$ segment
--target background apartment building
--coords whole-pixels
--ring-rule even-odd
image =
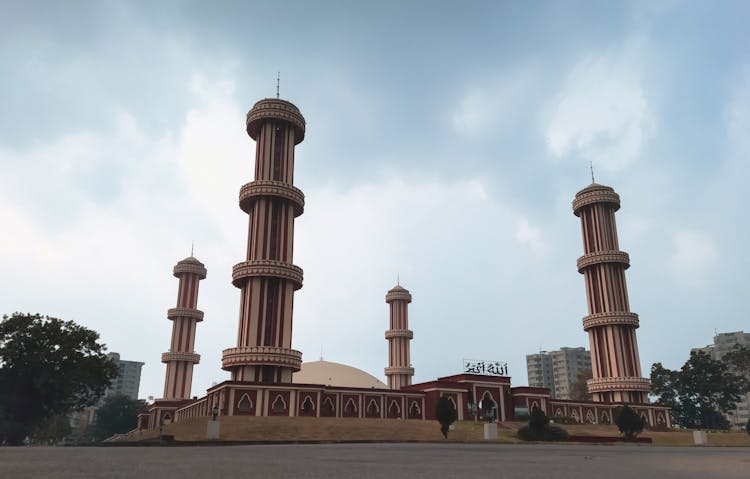
[[[743,331],[733,332],[716,334],[713,339],[714,343],[702,348],[693,348],[690,352],[701,351],[709,354],[711,358],[718,361],[722,361],[724,356],[738,346],[750,347],[750,333],[744,333]],[[736,404],[737,408],[726,415],[733,428],[744,428],[750,418],[750,391],[742,397],[741,401]]]
[[[591,370],[591,363],[590,352],[582,347],[572,348],[564,347],[554,351],[540,351],[540,353],[526,356],[528,382],[530,387],[544,387],[550,390],[551,397],[559,399],[570,399],[571,386],[576,380],[579,373],[586,370]]]

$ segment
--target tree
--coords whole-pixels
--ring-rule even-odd
[[[436,411],[436,417],[441,426],[440,430],[446,439],[451,424],[455,422],[458,416],[455,408],[452,402],[448,398],[447,396],[442,396],[437,400]]]
[[[540,408],[536,406],[532,408],[529,421],[527,425],[521,427],[517,432],[517,436],[521,439],[527,441],[535,441],[539,440],[550,441],[562,441],[567,440],[569,436],[566,430],[557,425],[551,424],[547,416]]]
[[[91,428],[91,438],[95,441],[101,441],[115,434],[122,434],[131,431],[137,426],[138,414],[146,410],[147,406],[146,401],[134,399],[124,395],[113,395],[107,397],[103,400],[102,405],[96,409],[94,422]]]
[[[623,405],[616,408],[614,412],[614,421],[620,432],[628,438],[635,438],[643,429],[645,425],[645,420],[637,414],[638,413],[627,405]]]
[[[747,433],[748,433],[749,436],[750,434],[750,418],[747,423],[745,428]]]
[[[549,420],[545,413],[538,407],[534,406],[531,411],[530,417],[528,425],[532,432],[537,436],[542,437],[545,429],[549,424]]]
[[[740,398],[740,394],[748,390],[748,381],[742,376],[732,372],[728,363],[712,360],[709,355],[701,351],[691,352],[690,358],[679,371],[673,371],[663,367],[660,363],[655,363],[651,369],[651,392],[659,402],[672,408],[673,421],[682,427],[691,428],[721,429],[730,427],[724,414],[736,408],[735,404]]]
[[[750,377],[750,348],[742,345],[736,344],[732,350],[723,356],[722,360],[729,364],[730,368],[734,373],[743,375],[746,377]]]
[[[592,395],[588,392],[587,381],[588,380],[593,378],[593,374],[591,369],[586,369],[578,372],[575,382],[571,384],[569,392],[569,397],[571,400],[586,401],[592,401]]]
[[[54,416],[81,409],[96,402],[116,375],[117,371],[115,364],[106,357],[104,345],[98,343],[99,334],[73,322],[37,315],[15,313],[9,317],[5,315],[0,323],[0,443],[18,445]]]
[[[29,436],[29,443],[37,445],[55,445],[62,441],[72,433],[72,428],[70,424],[70,420],[67,414],[59,414],[49,418],[40,424]]]

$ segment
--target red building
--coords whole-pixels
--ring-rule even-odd
[[[192,366],[199,359],[192,351],[196,323],[204,317],[196,308],[198,279],[205,278],[205,268],[192,257],[177,264],[175,271],[181,282],[177,309],[170,310],[169,317],[176,320],[171,350],[162,357],[168,365],[164,399],[159,399],[141,419],[140,428],[154,428],[168,421],[211,416],[213,411],[223,416],[293,416],[379,418],[395,418],[416,420],[435,419],[435,406],[440,396],[447,396],[457,409],[459,419],[494,417],[501,421],[511,420],[537,406],[550,415],[585,423],[611,423],[613,409],[621,402],[636,403],[636,409],[651,426],[669,426],[668,408],[646,404],[647,382],[640,377],[634,331],[638,317],[629,312],[623,272],[627,265],[627,254],[618,251],[613,212],[619,207],[619,197],[609,188],[594,184],[575,195],[574,211],[583,221],[585,254],[579,261],[579,269],[586,277],[590,314],[584,320],[584,327],[589,333],[597,364],[590,388],[595,395],[595,402],[552,400],[547,389],[522,387],[512,388],[507,372],[488,367],[486,374],[463,373],[413,385],[410,345],[414,333],[408,328],[408,305],[413,299],[408,290],[398,285],[385,294],[390,311],[390,326],[385,335],[388,345],[387,387],[354,387],[349,384],[302,384],[293,382],[293,374],[302,368],[301,352],[291,349],[294,292],[302,287],[302,270],[293,264],[294,219],[304,211],[304,194],[294,186],[295,146],[305,139],[305,120],[294,104],[277,98],[258,101],[247,115],[246,130],[256,143],[254,180],[240,188],[239,206],[248,216],[246,259],[233,267],[232,284],[241,290],[237,345],[222,352],[222,368],[230,372],[232,378],[208,389],[205,397],[189,400]]]

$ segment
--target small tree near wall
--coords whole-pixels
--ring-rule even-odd
[[[441,427],[440,430],[446,439],[451,424],[457,420],[457,412],[452,403],[446,396],[442,396],[437,400],[436,415]]]

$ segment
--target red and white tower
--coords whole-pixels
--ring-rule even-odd
[[[413,300],[409,291],[399,285],[397,285],[387,292],[385,299],[390,308],[390,329],[385,332],[385,337],[389,344],[389,367],[385,368],[385,374],[387,378],[387,384],[390,389],[398,390],[405,386],[411,385],[414,372],[410,362],[410,341],[413,337],[413,332],[408,329],[408,304]]]
[[[222,368],[231,372],[231,380],[236,381],[276,383],[292,383],[292,373],[299,370],[301,365],[301,352],[291,349],[293,298],[294,291],[302,287],[303,270],[293,264],[294,219],[304,211],[304,194],[293,186],[294,160],[294,147],[304,140],[305,121],[297,107],[288,101],[277,99],[265,99],[256,103],[247,114],[247,133],[256,143],[254,181],[242,186],[239,196],[239,206],[249,217],[246,260],[233,266],[233,285],[241,290],[237,347],[223,350]]]
[[[168,319],[172,320],[173,326],[170,350],[162,354],[161,361],[167,365],[163,398],[167,400],[176,400],[189,399],[191,395],[191,390],[193,366],[199,363],[200,356],[194,352],[194,346],[196,327],[197,323],[203,321],[204,313],[196,308],[200,281],[206,278],[207,271],[202,263],[192,256],[175,264],[172,274],[179,279],[177,302],[176,307],[168,310]]]
[[[615,213],[620,207],[620,196],[610,187],[593,183],[577,193],[573,202],[574,215],[581,217],[584,248],[584,255],[577,260],[578,270],[585,278],[589,315],[583,318],[583,329],[589,333],[593,379],[588,381],[588,389],[595,402],[646,403],[650,388],[649,381],[642,377],[635,329],[639,327],[638,315],[630,312],[625,275],[625,271],[629,266],[629,255],[619,250],[615,218]]]

